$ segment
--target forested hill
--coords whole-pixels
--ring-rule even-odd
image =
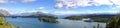
[[[101,18],[110,18],[116,15],[117,14],[97,14],[99,15],[93,14],[89,14],[91,15],[86,15],[83,17],[88,18],[98,17]]]
[[[103,18],[110,18],[117,15],[118,14],[88,14],[86,15],[75,15],[67,16],[68,17],[69,17],[73,16],[71,17],[75,16],[76,18],[76,16],[86,18],[92,18],[96,17]]]
[[[117,15],[115,14],[90,14],[88,15],[83,15],[77,16],[79,15],[75,16],[77,15],[72,16],[74,15],[66,17],[65,18],[65,19],[76,20],[80,20],[84,18],[90,18],[90,20],[86,20],[86,22],[106,22],[111,18]]]

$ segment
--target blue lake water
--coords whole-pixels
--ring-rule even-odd
[[[39,18],[6,18],[7,20],[5,21],[12,23],[15,27],[20,26],[23,28],[84,28],[86,25],[86,28],[93,28],[93,26],[97,26],[98,23],[97,22],[89,22],[77,21],[73,20],[61,19],[56,19],[60,22],[56,24],[55,23],[41,22],[37,19]],[[102,27],[103,28],[105,28],[106,24],[107,23],[99,23]]]

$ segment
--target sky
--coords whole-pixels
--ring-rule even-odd
[[[110,13],[115,14],[113,13],[118,13],[120,9],[120,0],[0,0],[0,9],[4,9],[7,10],[12,14],[18,13],[31,12],[37,12],[37,11],[46,13],[59,14],[57,15],[68,14],[89,14],[102,13]]]

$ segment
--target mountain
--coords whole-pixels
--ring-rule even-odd
[[[76,14],[64,15],[56,15],[51,13],[53,12],[49,13],[37,12],[25,12],[23,13],[10,15],[13,16],[18,16],[31,17],[43,17],[41,16],[46,17],[52,17],[63,18],[71,16],[84,16],[86,18],[99,17],[105,18],[109,18],[116,15],[117,14],[108,14],[102,13],[90,14]]]
[[[98,17],[103,18],[110,18],[116,15],[117,14],[88,14],[90,15],[85,15],[86,18]]]
[[[96,17],[103,18],[110,18],[118,14],[84,14],[80,15],[82,14],[78,14],[76,15],[69,15],[72,16],[81,16],[85,18],[92,18]],[[69,17],[68,15],[67,17]]]
[[[10,15],[13,17],[54,17],[55,15],[49,13],[37,12],[23,12],[25,13],[16,14]]]
[[[44,15],[50,15],[48,13],[38,12],[23,12],[25,13],[13,14],[10,16],[28,16],[37,14]]]

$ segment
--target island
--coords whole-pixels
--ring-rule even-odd
[[[116,15],[108,14],[89,14],[87,15],[74,15],[65,17],[64,19],[75,20],[81,20],[87,18],[89,18],[89,20],[84,20],[84,22],[100,22],[104,23],[108,22],[108,20],[112,17]]]
[[[42,16],[38,15],[40,16],[38,17],[41,22],[45,22],[52,23],[60,23],[56,20],[57,18],[58,17],[50,16]]]
[[[69,17],[65,17],[64,19],[75,20],[81,20],[85,17],[81,16],[67,16]]]

